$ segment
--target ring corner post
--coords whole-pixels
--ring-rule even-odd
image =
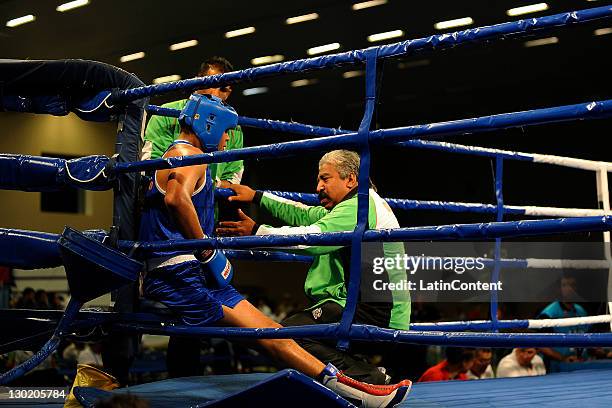
[[[606,215],[610,215],[610,198],[609,194],[608,171],[609,170],[605,165],[596,171],[597,192],[599,207],[604,210]],[[611,248],[610,244],[611,240],[609,231],[603,231],[604,255],[605,258],[609,263],[612,259]],[[608,314],[612,315],[612,268],[609,268],[608,279],[607,300],[608,310]],[[612,331],[612,319],[610,322],[610,328]]]
[[[500,153],[495,156],[495,184],[496,206],[496,222],[502,222],[504,218],[503,182],[503,166],[504,158]],[[491,280],[492,288],[496,287],[494,284],[498,283],[501,267],[501,252],[502,238],[495,238],[494,267],[491,276]],[[490,305],[491,329],[494,333],[499,331],[498,306],[498,291],[492,289],[491,292]]]
[[[141,99],[125,102],[124,109],[118,120],[118,127],[116,137],[116,153],[118,157],[118,163],[124,163],[137,162],[140,158],[143,137],[144,125],[146,118],[145,108],[148,104],[148,96]],[[140,176],[138,172],[119,174],[119,185],[114,189],[113,210],[113,226],[118,227],[117,236],[118,240],[136,241],[137,235],[137,205]],[[140,336],[115,333],[110,336],[103,354],[104,366],[117,378],[122,385],[127,385],[130,366],[139,346]],[[117,312],[133,312],[137,311],[138,293],[137,285],[130,284],[111,293],[112,309]],[[142,86],[142,82],[135,77],[128,77],[123,85],[127,89]]]
[[[346,303],[338,329],[338,337],[337,348],[344,350],[348,349],[350,342],[350,332],[360,295],[362,242],[364,233],[369,227],[369,201],[370,147],[369,143],[371,122],[375,108],[376,98],[377,63],[379,47],[373,47],[365,50],[366,74],[365,80],[366,92],[366,100],[364,114],[358,132],[360,163],[358,179],[358,198],[357,223],[351,241],[350,276],[347,285],[347,296]]]

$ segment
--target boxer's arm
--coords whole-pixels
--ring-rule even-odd
[[[182,167],[170,170],[167,177],[166,194],[164,198],[164,202],[172,219],[185,239],[201,239],[204,235],[196,210],[191,199],[197,184],[205,170],[205,165]]]

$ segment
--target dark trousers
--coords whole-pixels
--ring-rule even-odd
[[[203,375],[203,369],[200,360],[200,352],[201,348],[200,339],[191,337],[185,337],[171,336],[168,344],[166,364],[167,362],[168,376],[171,378],[197,376]]]
[[[345,374],[357,380],[373,384],[385,384],[385,380],[386,376],[375,366],[353,354],[336,349],[334,340],[300,339],[296,339],[297,343],[314,356],[325,363],[331,363]],[[280,323],[284,326],[295,326],[334,323],[339,322],[342,316],[343,308],[335,302],[327,302],[314,309],[301,311],[294,314],[285,319]],[[369,323],[364,321],[357,316],[354,319],[360,323]],[[358,344],[356,348],[360,348]]]

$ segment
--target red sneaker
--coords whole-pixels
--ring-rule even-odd
[[[405,400],[411,388],[412,382],[409,380],[404,380],[396,384],[388,385],[376,385],[360,382],[339,372],[330,362],[321,374],[322,378],[321,383],[341,396],[359,407],[368,408],[373,408],[394,407]]]

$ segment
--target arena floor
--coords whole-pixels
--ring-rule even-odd
[[[566,373],[550,374],[546,376],[469,381],[422,383],[414,384],[408,399],[398,407],[424,408],[441,407],[512,407],[533,406],[562,408],[567,407],[612,407],[612,370],[594,370],[583,370]],[[292,370],[285,370],[275,374],[259,374],[195,377],[167,380],[130,387],[129,391],[149,401],[151,408],[164,407],[251,407],[344,407],[351,406],[326,389],[302,375]],[[89,388],[80,392],[87,406],[98,398],[108,396],[106,392]],[[59,404],[21,404],[0,400],[0,406],[26,406],[59,407]],[[123,389],[114,392],[124,393],[129,389]]]

